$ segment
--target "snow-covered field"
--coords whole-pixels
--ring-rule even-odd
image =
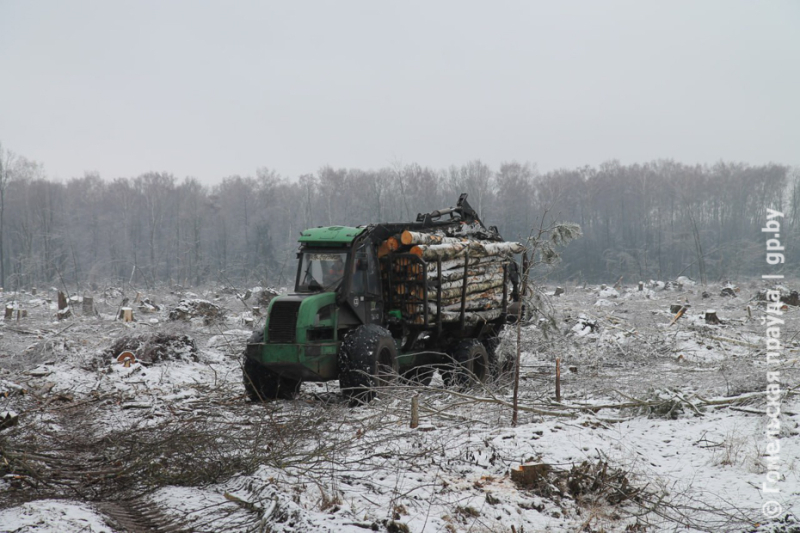
[[[400,382],[367,406],[351,407],[339,396],[336,384],[305,384],[298,400],[258,404],[246,403],[241,378],[241,351],[259,317],[252,314],[257,292],[245,303],[232,290],[144,291],[135,303],[135,291],[108,290],[95,292],[96,315],[82,316],[79,298],[73,301],[73,317],[56,321],[55,293],[5,293],[2,299],[28,311],[28,317],[0,323],[0,531],[34,532],[195,531],[467,531],[471,532],[596,531],[796,531],[800,483],[799,308],[789,306],[784,313],[782,361],[766,365],[764,305],[754,299],[762,284],[743,282],[735,296],[722,297],[719,286],[698,287],[687,280],[679,290],[654,283],[644,289],[566,286],[566,294],[546,298],[552,320],[542,318],[521,329],[522,353],[518,424],[512,427],[512,389],[508,377],[469,390],[447,390],[437,376],[427,389]],[[767,471],[767,370],[781,372],[780,493],[762,493]],[[124,296],[130,297],[137,321],[129,324],[115,319]],[[121,347],[136,351],[141,360],[127,368],[114,357]],[[409,428],[411,397],[419,395],[421,426]],[[540,474],[524,482],[513,481],[510,474],[524,464]],[[515,352],[516,328],[509,328],[500,349],[507,355]],[[774,499],[782,508],[774,519],[766,519],[761,506]],[[561,364],[561,402],[554,395],[556,357]],[[703,312],[714,309],[723,324],[707,325]],[[691,305],[674,324],[670,305]],[[222,316],[211,316],[200,299],[221,307]]]

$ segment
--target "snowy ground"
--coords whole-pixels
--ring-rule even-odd
[[[512,531],[727,531],[796,531],[800,488],[800,430],[798,308],[788,307],[781,336],[786,348],[781,364],[782,400],[779,501],[783,510],[771,522],[763,517],[767,417],[764,307],[753,299],[761,284],[743,283],[735,297],[721,297],[719,286],[699,287],[686,282],[681,290],[567,286],[565,295],[549,298],[554,321],[523,327],[519,424],[511,426],[512,391],[507,379],[465,391],[445,390],[437,377],[428,389],[400,383],[366,406],[348,407],[333,384],[305,384],[299,400],[261,404],[246,403],[241,382],[240,354],[252,328],[255,296],[243,303],[231,290],[141,292],[152,306],[133,302],[135,293],[113,289],[95,292],[96,315],[82,316],[80,301],[73,301],[73,317],[56,321],[55,292],[3,294],[4,300],[28,311],[28,317],[0,322],[0,420],[9,419],[0,431],[0,531],[36,532],[191,531]],[[127,368],[113,358],[111,348],[124,337],[142,340],[168,333],[174,341],[167,349]],[[225,315],[209,319],[184,317],[191,304],[169,320],[180,299],[209,301],[221,307]],[[547,464],[550,471],[529,486],[512,481],[509,473],[521,465]],[[137,321],[129,324],[114,320],[124,296],[130,297]],[[409,429],[411,396],[420,395],[420,428]],[[561,358],[561,403],[554,399],[555,358]],[[672,325],[671,304],[688,304],[690,310]],[[723,325],[706,325],[703,313],[714,308]],[[515,331],[512,327],[501,349],[513,351]]]

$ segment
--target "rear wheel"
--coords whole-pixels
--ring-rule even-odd
[[[250,401],[261,401],[279,399],[294,399],[300,386],[300,381],[283,378],[265,368],[247,355],[251,344],[263,343],[264,337],[263,331],[256,331],[248,341],[248,347],[245,351],[243,369],[243,381],[246,393]]]
[[[371,401],[375,395],[375,388],[387,384],[397,376],[398,367],[397,358],[397,349],[389,331],[375,324],[367,324],[359,327],[346,336],[341,346],[339,363],[340,367],[339,381],[342,392],[353,401],[362,403]]]
[[[487,352],[488,360],[489,376],[496,378],[500,376],[504,371],[498,359],[497,349],[500,344],[500,338],[495,336],[491,337],[487,337],[483,339],[482,343]]]
[[[450,354],[452,360],[449,366],[443,370],[442,374],[445,384],[449,386],[465,386],[472,382],[484,382],[488,376],[489,366],[489,362],[487,350],[479,340],[475,339],[466,339],[457,344]]]
[[[429,365],[415,367],[403,373],[403,377],[407,380],[420,385],[425,386],[430,385],[433,376],[436,370],[435,368]]]

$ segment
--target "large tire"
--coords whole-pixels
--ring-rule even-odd
[[[495,336],[483,338],[482,343],[486,350],[488,358],[489,377],[496,379],[502,375],[504,371],[498,359],[497,349],[500,344],[500,338]]]
[[[371,401],[375,395],[375,387],[388,384],[397,374],[398,369],[397,356],[397,350],[393,339],[389,331],[375,324],[367,324],[359,327],[347,335],[343,340],[339,356],[340,373],[339,378],[341,391],[354,403],[365,403]]]
[[[447,386],[464,387],[473,382],[485,382],[489,373],[489,360],[486,348],[478,339],[466,339],[457,344],[450,354],[452,361],[442,372],[443,381]]]
[[[244,356],[243,373],[243,381],[246,393],[249,399],[255,402],[279,399],[293,399],[299,390],[300,382],[281,377],[265,368],[260,364],[247,356],[247,349]],[[264,339],[264,331],[255,331],[248,341],[248,344],[262,343]]]

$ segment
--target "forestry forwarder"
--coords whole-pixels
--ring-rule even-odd
[[[447,384],[464,384],[471,380],[484,381],[490,373],[499,371],[495,354],[500,330],[517,316],[520,306],[519,268],[510,255],[524,251],[520,244],[503,242],[495,227],[486,228],[461,194],[456,207],[418,215],[415,223],[386,223],[357,227],[319,227],[301,232],[295,291],[271,300],[264,329],[253,334],[246,346],[243,371],[244,385],[250,400],[293,399],[303,381],[321,382],[338,379],[343,393],[354,400],[369,401],[374,395],[374,388],[399,375],[427,386],[437,368]],[[405,241],[433,243],[437,246],[416,247],[404,253],[400,237]],[[495,250],[499,247],[505,252],[487,258],[487,249]],[[482,289],[493,284],[491,290],[478,294],[467,286]],[[483,251],[471,258],[472,246]],[[428,260],[419,250],[430,247]],[[429,254],[445,249],[435,260]]]

